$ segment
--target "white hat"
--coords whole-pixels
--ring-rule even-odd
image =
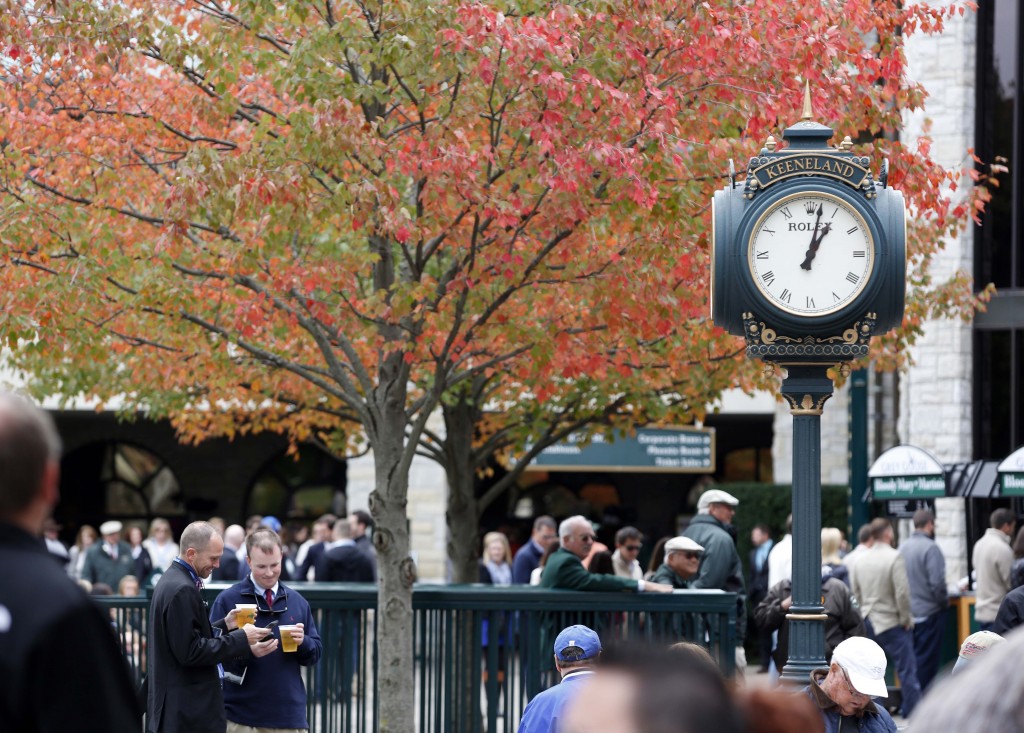
[[[685,536],[678,536],[670,539],[665,544],[664,549],[666,554],[675,551],[686,551],[703,552],[704,548],[696,542],[690,538]]]
[[[104,536],[121,532],[123,527],[121,522],[116,520],[108,520],[100,525],[99,529],[100,535]]]
[[[887,687],[885,682],[886,662],[885,653],[877,643],[864,637],[851,637],[842,642],[834,649],[831,661],[841,666],[847,674],[851,684],[857,692],[869,696],[887,698]]]
[[[707,509],[711,504],[718,503],[725,504],[731,506],[737,506],[739,502],[737,498],[724,491],[716,489],[711,489],[700,496],[698,503],[698,512]]]

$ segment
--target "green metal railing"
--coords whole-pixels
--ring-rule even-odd
[[[597,631],[605,644],[634,639],[666,644],[687,640],[706,646],[727,676],[733,674],[736,631],[736,595],[719,591],[678,591],[672,594],[588,593],[513,586],[416,585],[413,596],[414,630],[408,645],[414,676],[417,729],[423,733],[477,733],[514,732],[528,700],[557,681],[551,649],[556,633],[568,625],[581,622]],[[320,664],[304,669],[311,731],[369,733],[376,730],[377,667],[375,649],[377,587],[369,584],[289,583],[309,602],[325,649]],[[145,598],[98,597],[97,602],[110,609],[123,651],[138,682],[144,673],[149,600]],[[204,592],[210,603],[225,586],[210,586]]]

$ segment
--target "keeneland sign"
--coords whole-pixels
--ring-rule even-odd
[[[848,158],[842,158],[825,153],[792,154],[784,159],[767,159],[765,164],[750,170],[749,174],[755,178],[761,188],[792,177],[816,174],[838,179],[855,187],[860,187],[870,173],[869,169],[853,162]]]

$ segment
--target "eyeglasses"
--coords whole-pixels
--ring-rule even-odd
[[[578,536],[578,540],[585,542],[592,542],[596,541],[596,536],[592,534],[587,535],[582,535]]]
[[[860,702],[865,703],[871,700],[870,696],[858,691],[854,688],[846,670],[840,665],[838,665],[842,672],[843,678],[852,702]]]
[[[677,552],[687,559],[693,560],[694,559],[701,559],[701,553],[696,551],[675,551]]]
[[[268,606],[264,597],[258,594],[253,594],[254,600],[257,607],[257,613],[267,613],[277,615],[287,612],[288,608],[286,592],[282,588],[274,599],[273,607]],[[283,608],[278,606],[283,602]]]
[[[639,551],[642,547],[642,545],[624,545],[623,548],[629,551]]]
[[[244,684],[245,677],[247,673],[247,665],[242,671],[240,675],[237,675],[226,670],[223,671],[223,680],[240,686]]]

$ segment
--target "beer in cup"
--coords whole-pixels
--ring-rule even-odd
[[[297,651],[297,643],[291,634],[292,630],[299,628],[293,625],[283,625],[278,627],[280,633],[281,651],[288,653]]]
[[[257,604],[236,604],[235,608],[238,610],[237,619],[238,626],[240,628],[246,625],[254,624],[257,610]]]

